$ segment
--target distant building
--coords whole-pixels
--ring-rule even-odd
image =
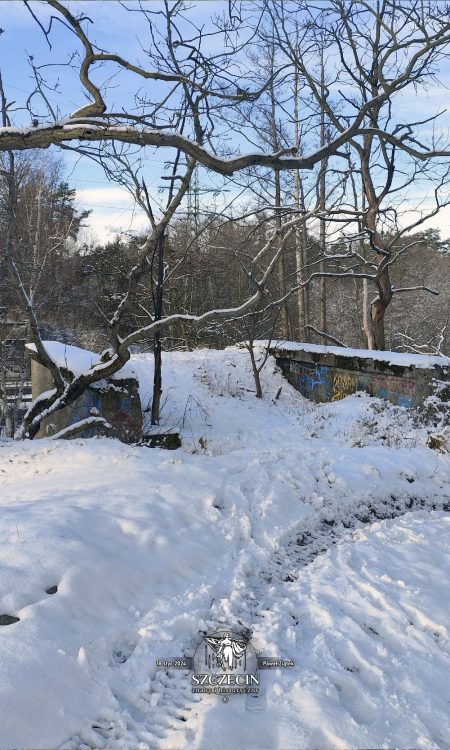
[[[10,381],[30,380],[30,362],[25,353],[25,346],[27,339],[27,325],[22,322],[12,321],[0,320],[0,379],[4,379]]]

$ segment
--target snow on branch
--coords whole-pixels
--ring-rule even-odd
[[[308,325],[305,325],[305,328],[311,330],[319,336],[334,343],[340,347],[347,348],[347,345],[340,340],[336,338],[328,333],[319,330],[309,323]]]
[[[103,417],[91,416],[66,427],[50,437],[53,440],[65,438],[64,439],[73,437],[88,428],[95,428],[112,429],[112,425]]]
[[[229,175],[252,166],[262,166],[280,170],[312,169],[316,164],[328,156],[335,154],[341,144],[352,136],[357,129],[350,128],[347,134],[339,136],[324,147],[320,148],[305,156],[295,156],[298,148],[294,147],[273,153],[250,153],[228,158],[222,158],[204,148],[196,141],[188,138],[178,132],[166,132],[145,126],[111,124],[108,120],[96,117],[91,119],[87,118],[83,121],[68,119],[61,122],[34,127],[8,127],[0,128],[0,151],[38,149],[72,141],[82,141],[119,142],[143,146],[166,147],[178,149],[213,171],[223,175]]]
[[[398,288],[392,288],[392,292],[395,294],[399,293],[419,291],[425,291],[439,297],[440,292],[434,289],[430,288],[426,286],[416,286],[414,287],[402,288],[396,289]]]

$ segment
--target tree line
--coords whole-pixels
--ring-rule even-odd
[[[34,438],[42,418],[72,403],[92,383],[121,369],[134,346],[151,346],[156,363],[151,421],[158,424],[162,383],[162,347],[192,347],[274,336],[379,348],[446,346],[447,245],[427,225],[448,203],[449,147],[437,113],[426,117],[406,116],[401,108],[405,95],[425,96],[439,80],[439,69],[449,52],[450,22],[429,0],[382,0],[372,7],[361,0],[325,0],[319,8],[300,1],[225,3],[205,26],[196,24],[195,13],[180,0],[137,9],[146,42],[131,59],[98,43],[102,29],[88,16],[57,0],[47,0],[43,5],[23,4],[51,50],[56,23],[73,51],[65,70],[72,97],[81,101],[76,111],[63,114],[58,107],[59,82],[50,63],[29,57],[32,86],[22,106],[8,96],[7,69],[0,78],[1,128],[2,307],[24,320],[41,359],[52,373],[55,389],[32,405],[25,416],[19,436]],[[100,165],[108,181],[128,190],[148,221],[146,236],[119,238],[105,245],[76,243],[85,215],[76,209],[76,196],[62,176],[57,160],[43,156],[47,147],[58,148]],[[90,343],[102,354],[90,370],[68,381],[43,345],[46,330],[51,328]],[[167,190],[156,198],[148,188],[154,150],[169,152],[162,176]],[[204,178],[221,199],[214,211],[197,193]],[[115,5],[125,24],[136,17],[124,4]],[[119,92],[106,75],[99,85],[98,70],[117,76]]]

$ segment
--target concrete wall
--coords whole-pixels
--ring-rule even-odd
[[[71,405],[53,414],[48,418],[43,420],[37,437],[45,437],[91,416],[91,409],[98,409],[98,416],[104,417],[112,426],[112,430],[105,430],[94,428],[87,429],[77,435],[77,437],[89,437],[102,434],[112,437],[116,437],[124,442],[134,443],[142,438],[142,413],[137,381],[128,378],[121,380],[116,379],[108,381],[104,380],[90,387]],[[32,394],[33,400],[43,393],[54,388],[53,381],[49,370],[40,363],[35,354],[31,354],[31,366]]]
[[[321,353],[284,349],[280,347],[273,347],[270,351],[290,383],[306,397],[315,402],[327,402],[339,400],[358,391],[364,391],[373,396],[386,399],[395,404],[406,407],[414,407],[422,404],[424,399],[431,393],[432,378],[447,379],[449,375],[448,369],[437,365],[426,369],[413,366],[392,365],[387,361],[370,359],[366,356],[341,356],[330,353]]]

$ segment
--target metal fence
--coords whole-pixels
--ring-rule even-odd
[[[13,432],[19,427],[28,408],[32,401],[32,394],[31,381],[29,380],[23,382],[19,380],[9,380],[0,387],[0,394],[1,398],[0,405],[0,438],[10,437],[6,434],[7,420],[9,414]],[[3,394],[6,394],[6,411],[4,407],[5,398]]]

